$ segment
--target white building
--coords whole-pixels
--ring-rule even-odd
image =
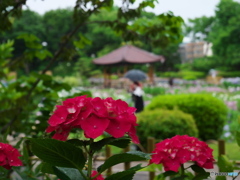
[[[212,54],[212,45],[213,44],[202,41],[198,41],[200,42],[196,42],[184,43],[180,44],[179,48],[179,52],[181,57],[182,62],[191,62],[193,59],[198,58],[204,57],[207,56],[211,56]]]

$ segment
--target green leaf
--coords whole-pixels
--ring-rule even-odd
[[[67,140],[67,142],[72,144],[76,146],[81,146],[79,147],[84,146],[91,144],[90,143],[90,141],[75,139],[69,139],[71,140]]]
[[[208,172],[203,172],[201,173],[196,175],[192,180],[200,180],[207,179],[210,175],[210,173]]]
[[[104,146],[108,144],[111,145],[121,148],[123,148],[127,147],[130,142],[130,139],[128,138],[119,138],[107,137],[109,138],[105,138],[97,142],[92,143],[90,147],[91,147],[92,150],[97,151],[101,150]]]
[[[184,180],[189,176],[185,175],[183,175],[181,176],[175,177],[170,180]]]
[[[132,180],[134,175],[136,172],[137,171],[143,168],[142,166],[141,168],[141,164],[139,164],[125,171],[119,172],[109,176],[106,178],[104,179],[107,180]]]
[[[216,176],[216,180],[226,180],[226,176]]]
[[[167,171],[163,173],[158,175],[157,178],[159,180],[165,180],[165,178],[169,176],[173,176],[178,175],[178,172],[171,171]]]
[[[162,164],[153,164],[155,163],[151,164],[140,170],[140,171],[144,171],[153,172],[162,171]]]
[[[74,41],[73,44],[80,49],[84,48],[86,45],[90,45],[91,43],[92,42],[80,33],[79,34],[79,40],[78,41]]]
[[[42,49],[44,50],[40,50],[35,52],[35,56],[41,60],[43,60],[47,57],[52,57],[51,51],[50,53],[48,50]]]
[[[193,171],[197,173],[205,173],[206,171],[201,167],[197,165],[192,165],[190,166]]]
[[[51,164],[44,162],[42,162],[41,165],[41,172],[44,173],[50,174],[54,174],[53,166]]]
[[[131,138],[119,138],[115,139],[108,144],[111,145],[121,148],[126,148],[129,144],[131,140],[129,139]]]
[[[53,167],[54,171],[58,178],[62,179],[63,180],[85,180],[85,179],[80,173],[77,169],[73,168],[69,168],[57,167]],[[87,174],[86,170],[85,173],[86,174]]]
[[[112,141],[113,141],[114,138],[112,137],[107,137],[109,138],[105,138],[99,141],[95,142],[90,145],[90,147],[92,150],[97,151],[101,150],[104,146],[108,144]]]
[[[67,167],[72,168],[81,169],[84,167],[86,160],[83,153],[82,149],[79,148],[67,142],[64,142],[53,139],[32,139],[34,138],[30,139],[32,151],[34,154],[44,161],[54,166]]]
[[[229,160],[226,155],[221,155],[218,157],[218,161],[217,163],[219,168],[221,172],[233,172],[234,168],[233,170],[233,165]]]
[[[148,160],[150,159],[150,154],[145,153],[138,151],[130,151],[130,152],[118,154],[112,156],[105,161],[102,165],[98,167],[98,172],[102,172],[111,167],[117,164],[125,162],[137,161]]]
[[[7,177],[8,174],[8,170],[0,166],[0,179],[3,178],[3,179]]]

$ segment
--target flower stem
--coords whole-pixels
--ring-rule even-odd
[[[92,172],[92,163],[93,155],[91,154],[89,154],[88,161],[88,177],[90,177]]]
[[[180,175],[183,176],[184,176],[184,172],[185,174],[184,170],[185,172],[184,166],[185,165],[181,164]]]
[[[92,163],[93,159],[93,153],[91,149],[89,149],[88,154],[88,176],[90,180],[91,178],[90,179],[92,171],[92,167],[93,161]],[[90,146],[93,142],[93,139],[90,139]]]

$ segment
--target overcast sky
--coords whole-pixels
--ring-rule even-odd
[[[214,15],[214,11],[216,6],[220,1],[221,0],[158,0],[159,3],[158,3],[154,9],[149,9],[149,11],[152,11],[157,14],[162,14],[160,13],[171,11],[176,15],[180,16],[185,20],[192,18],[200,17],[205,15],[206,16],[210,16]],[[36,11],[41,14],[42,14],[47,11],[54,9],[60,8],[73,7],[76,0],[27,0],[27,4],[30,9]],[[120,3],[122,1],[118,0],[115,0],[116,3]]]

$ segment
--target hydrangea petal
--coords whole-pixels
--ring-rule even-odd
[[[84,132],[87,136],[87,137],[95,139],[96,138],[103,134],[103,133],[107,127],[109,123],[109,120],[105,118],[100,118],[95,115],[93,115],[89,116],[86,120],[82,121],[81,126],[81,127],[84,131]]]

